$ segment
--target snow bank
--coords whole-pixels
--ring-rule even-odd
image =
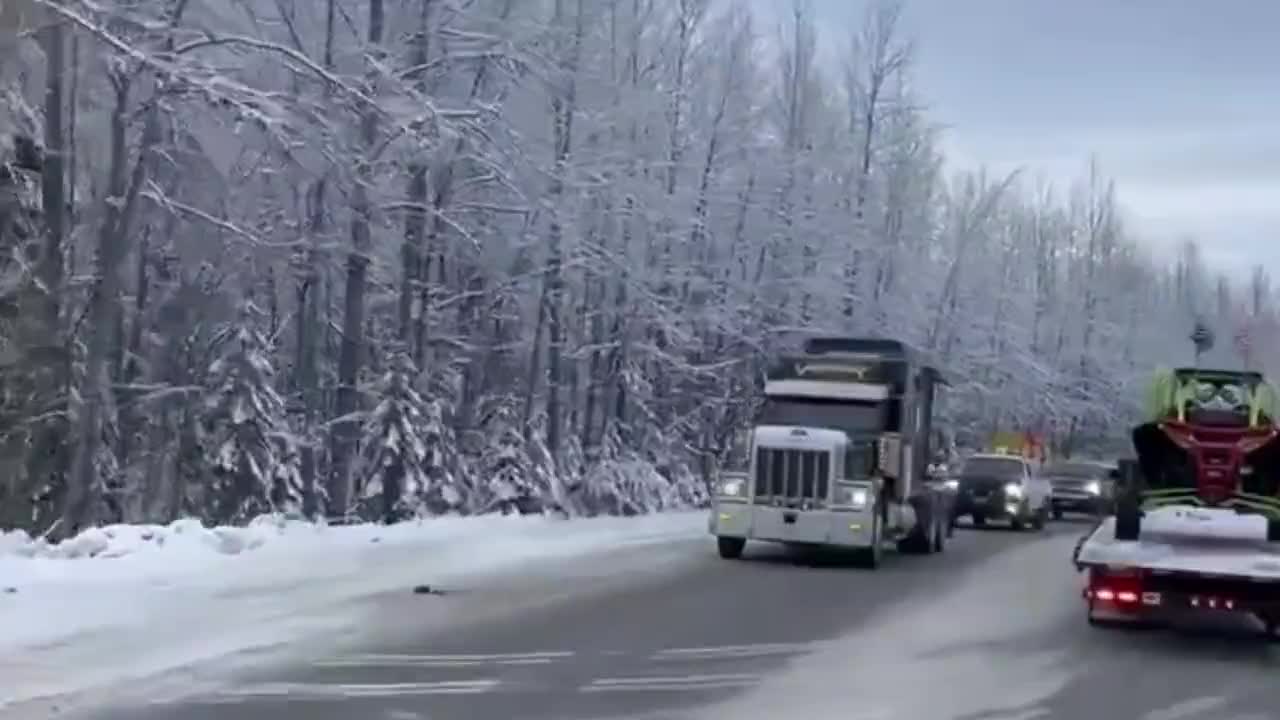
[[[705,535],[705,512],[625,518],[566,520],[510,516],[435,519],[392,526],[322,526],[263,517],[246,528],[205,528],[190,520],[166,526],[116,526],[92,530],[57,546],[10,533],[0,537],[0,709],[9,703],[94,688],[232,654],[342,630],[356,617],[360,601],[390,590],[408,590],[416,584],[448,585],[477,574],[498,572],[536,561],[582,556],[623,546]]]
[[[801,718],[812,720],[957,720],[961,718],[1004,717],[1003,713],[1027,713],[1023,717],[1049,716],[1047,710],[1037,715],[1037,705],[1064,689],[1077,670],[1067,663],[1067,651],[1056,648],[1049,634],[1062,623],[1074,619],[1083,625],[1078,576],[1069,570],[1072,537],[1044,537],[997,556],[966,573],[956,585],[937,587],[937,595],[906,599],[906,606],[891,607],[864,623],[860,631],[835,640],[739,698],[707,709],[708,720],[731,717],[746,720]]]

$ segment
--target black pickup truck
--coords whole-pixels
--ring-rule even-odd
[[[1082,513],[1097,516],[1109,514],[1113,502],[1115,483],[1118,477],[1117,464],[1101,461],[1079,460],[1063,460],[1046,465],[1041,472],[1051,485],[1051,501],[1054,519],[1060,519],[1068,512]]]

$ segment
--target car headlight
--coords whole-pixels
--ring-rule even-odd
[[[1008,483],[1004,488],[1005,495],[1011,498],[1021,498],[1023,494],[1023,489],[1018,483]]]
[[[735,498],[744,498],[746,495],[746,479],[735,477],[733,478],[727,478],[720,481],[718,494],[724,497]]]
[[[1088,482],[1083,489],[1089,494],[1096,495],[1101,495],[1101,485],[1099,481],[1096,480]]]
[[[867,506],[869,498],[869,494],[866,488],[850,486],[836,486],[835,491],[834,504],[838,506],[851,508],[857,510],[861,510]]]

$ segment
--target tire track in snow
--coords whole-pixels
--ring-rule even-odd
[[[791,667],[731,701],[709,707],[698,716],[713,720],[730,716],[740,720],[770,720],[781,717],[804,717],[810,720],[915,720],[926,717],[936,720],[987,717],[1003,713],[1011,717],[1044,717],[1042,703],[1067,685],[1077,670],[1069,665],[1067,649],[1045,649],[1037,637],[1079,611],[1079,580],[1068,563],[1076,535],[1066,533],[1028,537],[1025,545],[996,556],[966,572],[952,587],[940,587],[937,596],[905,596],[900,604],[883,609],[853,633],[826,643],[826,647],[795,661]]]

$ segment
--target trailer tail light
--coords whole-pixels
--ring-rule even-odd
[[[1140,600],[1145,598],[1145,594],[1141,595],[1137,592],[1130,590],[1118,590],[1104,585],[1086,593],[1086,597],[1090,596],[1095,599],[1100,601],[1117,603],[1123,605],[1134,605],[1138,604]]]
[[[1151,606],[1161,604],[1160,593],[1143,592],[1141,572],[1128,568],[1109,568],[1105,570],[1095,570],[1091,575],[1088,588],[1084,592],[1085,598],[1114,605],[1126,609],[1135,609],[1143,605]]]

